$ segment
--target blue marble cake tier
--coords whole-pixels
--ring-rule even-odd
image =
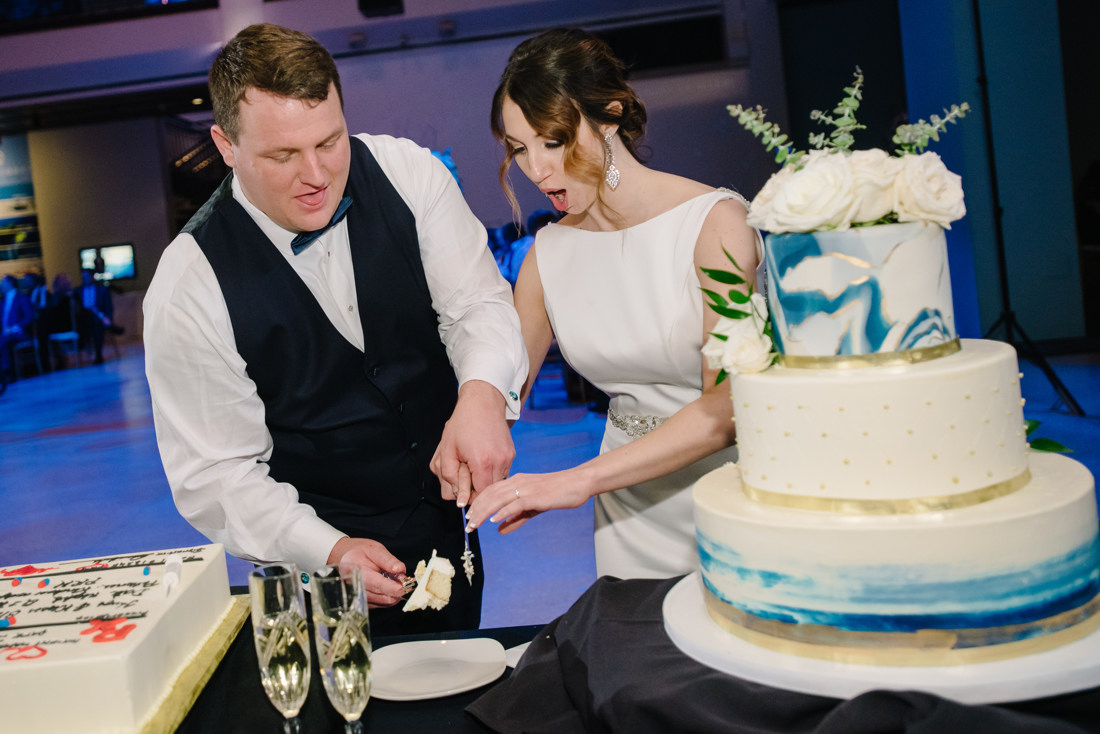
[[[924,361],[958,350],[944,229],[932,223],[912,222],[833,231],[768,235],[766,242],[769,308],[774,329],[774,341],[783,363],[796,367],[835,366],[849,359],[856,366]]]

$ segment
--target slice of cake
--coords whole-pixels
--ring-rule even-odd
[[[417,586],[403,607],[404,612],[414,611],[429,608],[437,610],[442,609],[449,601],[451,594],[451,581],[455,574],[455,570],[452,563],[446,558],[437,555],[434,548],[428,563],[422,560],[418,563],[414,573],[417,582]]]
[[[247,615],[248,605],[232,602],[222,545],[196,547],[0,568],[0,706],[4,731],[138,732],[175,730]]]

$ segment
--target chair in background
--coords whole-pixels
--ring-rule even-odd
[[[82,366],[82,354],[79,347],[79,334],[76,328],[75,315],[70,307],[69,331],[51,333],[49,337],[51,357],[55,358],[59,355],[66,357],[70,354],[76,355],[77,366]]]
[[[28,360],[35,365],[38,375],[43,374],[43,368],[39,356],[38,343],[37,339],[32,337],[15,343],[12,347],[13,362],[16,379],[19,380],[24,378],[23,369],[25,364]]]

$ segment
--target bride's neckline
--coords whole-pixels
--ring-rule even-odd
[[[737,196],[736,192],[724,187],[719,187],[691,197],[677,204],[642,221],[619,229],[607,230],[584,229],[559,222],[553,225],[567,228],[573,231],[596,235],[605,234],[619,234],[651,224],[702,198],[721,192]]]

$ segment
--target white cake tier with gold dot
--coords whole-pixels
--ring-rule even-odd
[[[996,499],[952,511],[879,515],[860,515],[792,509],[753,501],[742,490],[737,464],[729,464],[705,476],[694,486],[695,521],[708,613],[727,630],[754,643],[795,654],[868,664],[937,665],[976,662],[1027,653],[1066,642],[1094,630],[1100,590],[1100,553],[1094,480],[1084,465],[1063,456],[1031,452],[1031,480],[1021,489]]]
[[[1027,481],[1028,453],[1015,350],[1005,343],[982,340],[963,340],[960,352],[916,365],[846,369],[799,369],[775,366],[763,372],[736,375],[731,386],[742,480],[747,494],[757,501],[799,508],[862,514],[930,511],[976,503],[1017,490]]]

